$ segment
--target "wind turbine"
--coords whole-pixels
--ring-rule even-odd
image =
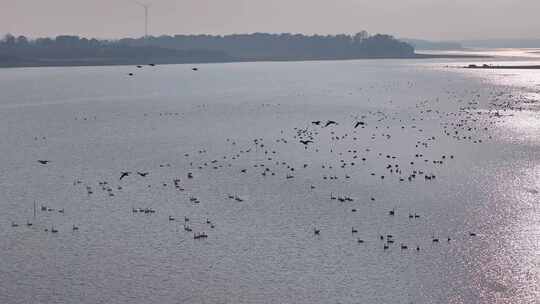
[[[132,1],[135,3],[139,5],[144,8],[145,16],[145,34],[144,38],[147,39],[148,37],[148,21],[150,4],[147,4],[136,1]]]

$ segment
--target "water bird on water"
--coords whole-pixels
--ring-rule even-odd
[[[194,235],[194,239],[208,238],[207,237],[209,236],[204,232],[200,233],[195,233]]]

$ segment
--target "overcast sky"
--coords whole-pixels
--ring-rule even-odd
[[[490,38],[540,38],[540,0],[140,0],[152,5],[150,12],[150,35],[203,33],[216,34],[267,32],[275,33],[288,32],[312,34],[354,33],[364,29],[371,33],[389,33],[398,37],[423,38],[438,40],[452,40]],[[143,36],[144,30],[144,16],[142,8],[129,0],[0,0],[0,33],[11,33],[32,36],[54,36],[60,34],[74,34],[89,37],[110,38]]]

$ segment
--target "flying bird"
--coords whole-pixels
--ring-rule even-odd
[[[49,163],[51,161],[45,160],[38,160],[39,163],[45,165]]]
[[[142,177],[146,177],[149,173],[150,172],[138,172],[136,173]]]
[[[333,124],[335,125],[339,124],[337,122],[329,120],[325,125],[325,127],[327,127]]]
[[[302,140],[299,142],[305,145],[308,145],[309,143],[313,143],[313,141],[309,140]]]
[[[313,121],[312,124],[316,125],[320,125],[321,123],[320,119],[319,121]]]
[[[356,123],[354,127],[355,128],[357,128],[359,126],[364,126],[365,124],[366,123],[359,121],[361,122],[356,122]]]
[[[131,173],[132,172],[122,172],[121,175],[120,180],[121,180],[125,177],[129,176]]]

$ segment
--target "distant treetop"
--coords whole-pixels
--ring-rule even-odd
[[[182,35],[139,38],[127,38],[115,40],[103,40],[82,38],[78,36],[63,35],[52,38],[29,39],[23,36],[6,35],[0,42],[0,66],[8,66],[12,63],[31,62],[49,63],[54,64],[62,60],[65,64],[70,61],[101,62],[108,64],[120,64],[144,59],[165,63],[202,62],[252,61],[263,60],[314,60],[337,59],[382,58],[410,58],[415,56],[414,48],[410,44],[400,41],[389,35],[369,35],[365,30],[353,35],[310,35],[283,33],[279,34],[257,33],[249,34],[215,35]]]

